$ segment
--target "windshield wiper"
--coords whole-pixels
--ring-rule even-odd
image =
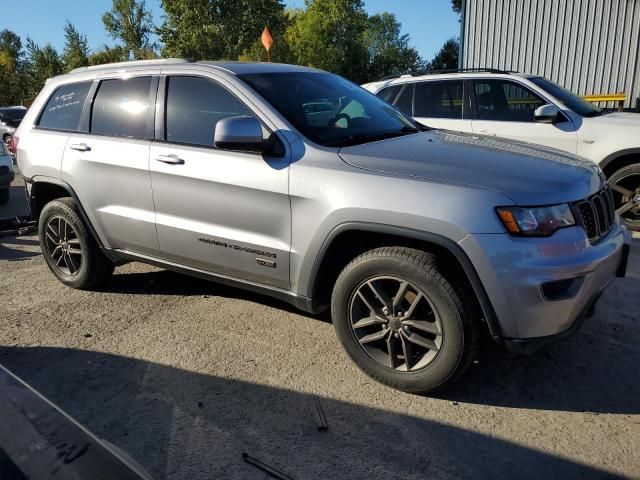
[[[354,134],[344,139],[342,139],[326,142],[325,145],[330,146],[336,146],[343,147],[376,141],[422,132],[420,131],[424,131],[418,128],[409,126],[405,126],[398,130],[365,134]]]

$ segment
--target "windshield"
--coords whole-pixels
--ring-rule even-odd
[[[531,77],[529,80],[556,98],[567,107],[579,115],[587,117],[601,115],[603,111],[566,89],[542,77]]]
[[[364,89],[337,75],[320,72],[287,72],[281,73],[247,74],[239,76],[263,97],[306,137],[321,145],[340,147],[414,133],[423,129],[406,116]]]
[[[4,121],[11,120],[22,120],[26,113],[26,109],[10,109],[6,110],[0,110],[0,120]]]

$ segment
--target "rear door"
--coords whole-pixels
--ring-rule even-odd
[[[563,113],[559,122],[551,124],[535,122],[534,111],[540,106],[549,102],[522,84],[508,79],[498,78],[494,79],[474,79],[473,97],[474,115],[473,122],[473,133],[503,137],[547,146],[570,152],[575,154],[577,149],[577,135],[575,125]]]
[[[469,114],[469,104],[465,100],[463,80],[436,80],[419,82],[415,83],[415,88],[413,106],[413,115],[416,120],[427,126],[465,132],[472,132],[472,126]]]
[[[167,260],[224,275],[282,288],[289,288],[289,254],[291,238],[291,215],[288,191],[288,157],[216,149],[212,143],[217,122],[223,118],[242,115],[260,116],[237,89],[224,79],[186,72],[169,75],[161,81],[158,98],[166,99],[165,103],[160,102],[157,117],[156,139],[150,150],[150,168],[157,219],[157,229],[162,258]]]
[[[156,254],[158,250],[155,217],[149,172],[149,157],[150,139],[153,134],[155,98],[158,78],[151,73],[142,73],[130,76],[103,77],[94,83],[84,110],[79,132],[72,133],[67,143],[63,159],[62,178],[72,185],[94,227],[108,247],[146,254]]]

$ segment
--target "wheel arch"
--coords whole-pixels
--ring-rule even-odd
[[[45,177],[37,176],[30,179],[26,179],[28,202],[32,219],[38,221],[41,212],[45,205],[50,202],[59,198],[68,197],[72,198],[82,219],[94,240],[101,250],[105,251],[103,243],[95,230],[80,201],[77,195],[71,186],[62,180],[50,177]]]
[[[479,312],[486,321],[492,337],[497,340],[502,334],[495,311],[477,272],[470,259],[464,251],[455,241],[438,234],[401,227],[362,222],[350,222],[339,225],[332,230],[323,243],[316,257],[311,273],[308,290],[311,312],[321,312],[328,304],[335,281],[340,272],[349,261],[365,251],[382,246],[401,246],[415,248],[433,253],[448,260],[445,264],[451,273],[462,275],[461,279],[467,282],[473,293]]]
[[[631,148],[618,151],[611,154],[604,158],[599,164],[605,175],[608,178],[618,170],[634,163],[640,163],[640,147],[638,148]]]

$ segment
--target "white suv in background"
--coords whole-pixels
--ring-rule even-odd
[[[616,210],[632,230],[640,231],[640,114],[618,112],[606,113],[567,90],[542,77],[495,70],[474,70],[455,72],[415,72],[363,85],[367,89],[428,126],[432,127],[506,138],[548,146],[582,156],[598,164],[604,172],[613,190]]]

